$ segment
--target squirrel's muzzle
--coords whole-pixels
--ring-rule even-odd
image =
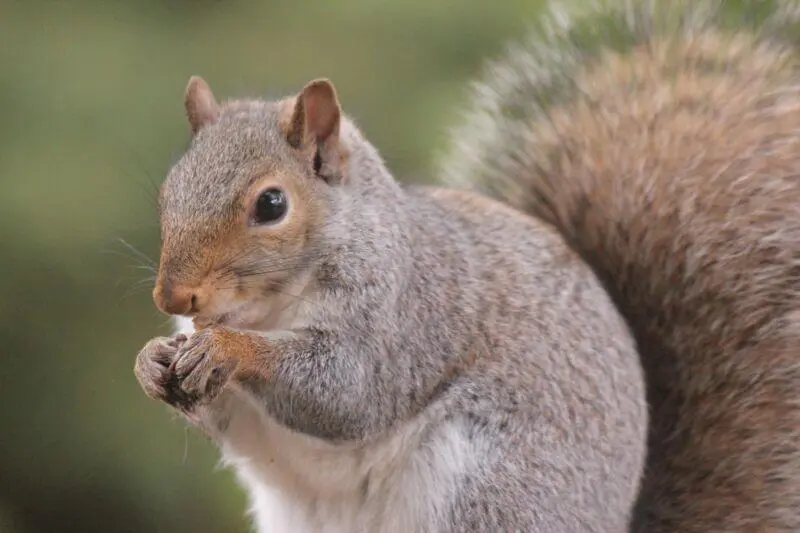
[[[189,315],[197,312],[197,297],[193,289],[179,285],[174,285],[171,281],[160,279],[157,282],[153,292],[153,298],[156,305],[162,312],[171,315]]]

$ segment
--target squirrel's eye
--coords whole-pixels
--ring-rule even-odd
[[[260,224],[266,224],[275,222],[281,219],[285,214],[287,210],[287,201],[284,192],[276,188],[270,188],[261,193],[256,202],[253,218],[255,223]]]

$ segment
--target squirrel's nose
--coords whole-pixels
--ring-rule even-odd
[[[171,315],[188,315],[197,312],[197,297],[194,290],[183,286],[174,286],[168,282],[161,282],[156,285],[153,292],[153,298],[156,305],[162,312]]]

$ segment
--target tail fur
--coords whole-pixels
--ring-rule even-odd
[[[471,108],[452,133],[453,147],[440,166],[443,179],[451,185],[478,189],[553,224],[596,271],[635,332],[647,378],[651,417],[648,462],[633,532],[800,532],[800,2],[683,0],[635,1],[598,1],[589,9],[554,7],[525,41],[488,66],[482,82],[475,84]]]

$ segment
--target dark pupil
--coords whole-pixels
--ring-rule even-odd
[[[267,223],[276,221],[282,217],[286,211],[286,201],[284,193],[277,189],[268,189],[261,194],[257,200],[254,217],[257,223]]]

